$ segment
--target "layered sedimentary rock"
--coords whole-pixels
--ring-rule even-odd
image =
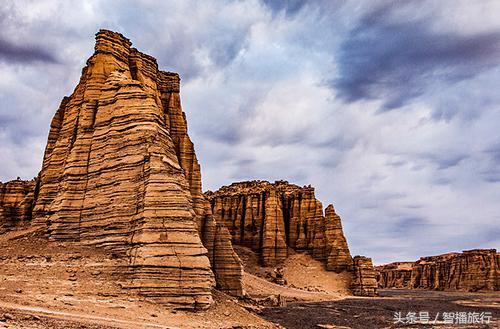
[[[271,183],[264,181],[252,181],[235,183],[221,188],[215,192],[207,192],[206,196],[210,201],[213,213],[217,222],[225,225],[229,230],[233,243],[251,248],[259,254],[264,266],[274,266],[284,261],[288,256],[288,248],[296,250],[309,251],[315,258],[325,262],[327,269],[340,272],[352,268],[352,259],[342,229],[340,218],[335,212],[332,204],[327,207],[324,216],[322,204],[315,197],[313,188],[309,186],[301,187],[282,181]]]
[[[446,290],[477,291],[483,290],[488,291],[500,290],[500,254],[494,249],[475,249],[461,252],[463,253],[450,253],[436,256],[424,257],[413,263],[399,263],[405,266],[391,264],[378,267],[379,286],[383,288],[400,288]]]
[[[376,272],[373,266],[372,259],[367,257],[361,256],[355,256],[353,259],[354,267],[353,276],[353,280],[351,286],[353,293],[358,296],[377,296],[377,285]]]
[[[325,246],[326,266],[327,270],[338,272],[351,269],[353,263],[351,258],[346,239],[343,233],[341,221],[340,217],[335,212],[333,205],[329,205],[325,210]]]
[[[259,255],[263,266],[279,266],[289,255],[291,250],[308,252],[315,258],[323,262],[327,270],[338,272],[352,271],[354,283],[353,290],[356,294],[371,296],[376,293],[376,283],[371,262],[363,262],[364,258],[354,265],[342,228],[341,220],[331,204],[326,208],[324,214],[321,202],[315,198],[314,189],[310,186],[299,187],[284,181],[277,181],[273,183],[265,181],[252,181],[235,183],[225,186],[214,192],[209,191],[205,193],[211,204],[213,214],[217,222],[226,226],[230,233],[233,244],[241,245],[250,248]]]
[[[35,180],[25,181],[19,179],[3,183],[0,182],[0,232],[18,226],[18,225],[29,224],[31,217],[31,213],[33,205],[34,193],[36,183]]]
[[[377,276],[378,286],[382,288],[409,288],[411,279],[412,268],[414,263],[412,262],[396,262],[384,265],[375,267],[377,272]]]
[[[468,291],[491,290],[500,290],[500,256],[495,249],[477,249],[466,251],[435,256],[421,258],[413,265],[410,286],[412,288],[419,288],[441,290],[463,290]]]
[[[180,102],[179,76],[175,73],[159,71],[155,59],[132,48],[129,40],[117,33],[101,30],[96,36],[95,54],[87,61],[78,85],[72,95],[64,98],[52,121],[39,180],[38,192],[33,211],[33,224],[46,227],[48,237],[55,240],[78,241],[82,244],[105,248],[119,257],[128,259],[128,265],[121,269],[124,279],[123,286],[163,302],[179,306],[204,308],[211,303],[211,289],[214,284],[214,274],[220,288],[237,295],[242,293],[240,261],[232,249],[228,232],[216,224],[211,214],[209,204],[201,192],[200,168],[194,152],[194,147],[187,133],[187,124]]]

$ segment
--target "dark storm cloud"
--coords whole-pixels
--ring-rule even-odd
[[[307,3],[307,1],[301,0],[263,0],[263,3],[273,11],[273,13],[276,13],[281,11],[285,11],[286,15],[290,15],[291,16],[299,12]]]
[[[496,144],[491,146],[485,150],[486,156],[487,154],[496,165],[500,166],[500,142]]]
[[[349,102],[366,99],[384,99],[384,111],[404,106],[410,99],[420,96],[434,83],[453,83],[471,78],[500,62],[500,31],[469,35],[463,35],[456,33],[432,30],[432,17],[416,19],[396,20],[392,15],[394,10],[404,5],[400,1],[397,6],[393,4],[375,8],[363,16],[341,43],[338,55],[339,76],[330,82],[338,91],[341,98]]]
[[[56,56],[50,52],[37,45],[32,45],[28,44],[18,45],[11,42],[5,39],[0,36],[0,61],[16,63],[30,63],[34,62],[55,63],[59,62]]]
[[[415,234],[419,232],[430,224],[425,218],[416,216],[406,216],[400,218],[394,225],[392,228],[392,232],[400,233],[404,235],[408,235]]]
[[[431,156],[431,158],[434,162],[438,164],[438,169],[446,169],[454,167],[458,165],[464,160],[468,158],[470,156],[460,154],[459,155],[439,156]]]

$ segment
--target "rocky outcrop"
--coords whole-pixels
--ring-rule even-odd
[[[225,186],[214,192],[209,191],[204,194],[210,200],[212,211],[217,222],[226,226],[230,233],[233,244],[240,245],[251,249],[258,254],[262,265],[275,267],[280,265],[291,254],[291,250],[308,252],[316,259],[322,261],[326,269],[337,273],[348,271],[352,273],[354,283],[353,290],[356,294],[371,296],[376,294],[376,281],[370,259],[361,257],[357,263],[353,263],[342,227],[340,218],[336,213],[332,205],[327,206],[323,215],[322,203],[315,198],[314,189],[310,186],[299,187],[284,181],[277,181],[273,183],[265,181],[252,181],[235,183]]]
[[[351,286],[354,295],[361,296],[377,296],[377,287],[376,272],[373,266],[371,258],[366,257],[362,256],[355,256],[353,259],[354,267],[353,276],[353,280]]]
[[[418,288],[440,290],[455,290],[474,291],[487,290],[491,291],[496,290],[500,290],[500,256],[495,249],[476,249],[461,252],[463,253],[451,253],[437,256],[425,257],[421,258],[413,265],[410,286],[412,288]]]
[[[206,196],[210,201],[216,221],[226,226],[229,230],[233,243],[250,248],[260,255],[262,264],[266,266],[275,266],[285,260],[289,253],[288,248],[301,251],[308,251],[317,259],[325,262],[327,269],[339,272],[352,269],[352,259],[342,229],[340,218],[335,212],[332,205],[327,206],[324,216],[322,205],[315,197],[313,188],[309,186],[301,187],[282,181],[271,183],[265,181],[238,182],[221,188],[215,192],[207,192]]]
[[[338,272],[340,272],[351,269],[353,263],[351,258],[346,239],[343,233],[341,221],[340,217],[335,212],[333,205],[329,205],[325,210],[325,246],[326,266],[327,270]]]
[[[25,181],[19,179],[3,183],[0,182],[0,232],[7,230],[20,225],[29,224],[31,219],[31,213],[33,205],[34,193],[36,183],[35,180]]]
[[[500,254],[494,249],[476,249],[461,252],[463,253],[450,253],[436,256],[424,257],[413,263],[394,263],[378,267],[378,283],[381,288],[400,288],[446,290],[475,291],[491,291],[500,290]]]
[[[395,262],[389,264],[375,267],[377,274],[378,287],[382,288],[409,288],[411,279],[412,268],[414,263],[412,262]]]
[[[155,59],[132,48],[129,40],[117,33],[101,30],[96,36],[95,52],[89,59],[78,84],[71,96],[64,98],[52,121],[32,213],[32,224],[46,228],[46,237],[52,240],[75,242],[108,250],[113,256],[126,260],[126,265],[116,270],[124,287],[161,302],[187,308],[205,308],[212,302],[211,291],[216,279],[218,288],[236,295],[242,295],[241,264],[231,245],[228,232],[214,221],[208,201],[202,195],[200,169],[192,143],[187,133],[187,125],[180,101],[180,79],[176,73],[159,71]]]

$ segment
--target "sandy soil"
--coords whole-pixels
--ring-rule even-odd
[[[36,232],[24,232],[27,234],[18,234],[0,237],[0,328],[167,328],[244,328],[251,325],[255,328],[275,328],[273,324],[246,310],[236,299],[214,290],[215,303],[209,310],[201,312],[178,311],[172,310],[162,305],[156,304],[120,288],[115,276],[109,269],[108,264],[117,265],[120,261],[93,248],[86,248],[74,244],[50,242],[37,236]]]
[[[244,279],[245,286],[253,288],[247,288],[247,292],[258,296],[268,294],[280,294],[285,295],[289,298],[297,300],[331,300],[345,297],[350,295],[349,288],[351,277],[351,273],[341,273],[339,274],[326,270],[321,262],[314,259],[309,255],[305,253],[295,253],[288,257],[286,261],[278,267],[282,269],[286,285],[268,284],[273,281],[275,268],[260,266],[257,256],[251,249],[239,246],[233,247],[242,260],[247,273]]]
[[[344,296],[340,282],[340,277],[325,274],[321,264],[308,256],[299,254],[293,256],[283,267],[286,279],[293,283],[297,288],[276,284],[250,273],[244,273],[244,283],[248,298],[236,299],[214,290],[215,303],[209,310],[197,312],[176,311],[162,305],[156,304],[121,288],[113,267],[120,264],[121,260],[100,250],[71,243],[50,242],[31,229],[23,231],[11,232],[0,236],[0,328],[177,328],[277,328],[275,324],[258,316],[263,307],[268,305],[278,296],[286,302],[299,301],[316,301],[335,300]],[[261,269],[256,262],[254,272],[264,276],[275,269]]]
[[[283,265],[284,278],[290,286],[305,290],[323,292],[330,294],[335,294],[339,296],[346,296],[350,295],[349,288],[351,281],[351,273],[346,272],[338,274],[324,269],[324,265],[319,261],[306,254],[295,254],[288,258]]]

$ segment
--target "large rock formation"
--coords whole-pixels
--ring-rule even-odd
[[[313,187],[300,187],[281,181],[273,184],[259,181],[233,184],[214,193],[202,194],[200,167],[187,131],[187,124],[180,100],[180,77],[175,73],[160,71],[154,58],[131,47],[131,42],[119,33],[103,30],[96,34],[95,53],[89,58],[72,96],[64,97],[52,121],[41,171],[36,181],[26,182],[16,181],[1,185],[0,223],[4,229],[12,229],[22,224],[32,225],[30,232],[42,233],[48,240],[102,249],[114,260],[110,270],[123,288],[176,307],[207,308],[212,301],[211,290],[214,286],[233,295],[242,295],[242,264],[232,247],[231,241],[249,247],[258,252],[264,265],[276,266],[289,256],[289,248],[307,252],[325,264],[326,269],[337,272],[351,271],[356,292],[367,296],[371,290],[370,275],[364,275],[372,261],[353,262],[342,229],[340,218],[330,204],[323,215],[323,205],[315,197]]]
[[[29,181],[25,181],[19,179],[3,183],[0,182],[0,232],[13,228],[20,225],[29,224],[31,219],[31,214],[33,203],[35,184],[35,180]]]
[[[410,286],[412,288],[419,288],[441,290],[463,290],[468,291],[491,290],[500,290],[500,256],[495,249],[478,249],[465,251],[461,253],[453,253],[429,257],[422,257],[413,265]]]
[[[378,267],[379,275],[379,286],[383,288],[401,288],[422,289],[445,290],[477,291],[484,290],[489,291],[500,290],[500,254],[494,249],[475,249],[461,252],[463,253],[451,253],[435,256],[423,257],[411,265],[411,270],[408,270],[408,266],[395,266],[389,265]]]
[[[392,263],[375,267],[377,274],[378,287],[382,288],[409,288],[411,277],[413,262],[395,262]]]
[[[219,288],[235,295],[242,295],[242,266],[232,247],[227,229],[214,221],[209,204],[202,194],[200,169],[192,143],[187,133],[187,125],[180,101],[180,79],[176,73],[159,71],[155,59],[131,47],[130,41],[118,33],[102,30],[96,36],[95,52],[88,60],[78,84],[72,95],[64,98],[52,121],[42,167],[38,180],[32,215],[32,224],[45,228],[47,237],[52,240],[74,242],[106,249],[116,257],[124,259],[126,263],[114,272],[119,273],[122,286],[159,301],[181,307],[206,308],[212,301],[211,290],[216,281]],[[32,208],[28,201],[25,208]]]
[[[377,296],[377,285],[376,272],[373,266],[371,258],[366,257],[362,256],[355,256],[353,259],[354,266],[353,279],[351,286],[354,294],[358,296]]]
[[[207,192],[206,196],[210,201],[213,213],[217,222],[225,225],[231,234],[233,243],[247,247],[259,253],[264,266],[274,266],[284,261],[288,255],[288,248],[308,251],[317,259],[325,261],[328,270],[341,271],[352,268],[352,259],[342,229],[340,218],[335,212],[333,206],[329,204],[324,217],[322,203],[316,199],[312,187],[300,187],[284,181],[279,181],[272,183],[265,181],[252,181],[235,183],[221,188],[215,192]]]
[[[334,272],[352,271],[353,275],[361,270],[365,274],[365,268],[371,266],[366,263],[358,262],[363,269],[353,269],[353,261],[343,232],[340,217],[336,214],[332,204],[327,207],[324,215],[321,202],[315,198],[314,189],[310,186],[300,187],[284,181],[278,181],[271,183],[264,181],[252,181],[235,183],[225,186],[214,192],[209,191],[205,193],[211,204],[213,213],[217,222],[225,225],[229,230],[233,244],[241,245],[250,248],[259,255],[263,266],[276,266],[282,263],[289,255],[290,249],[308,252],[315,258],[324,262],[326,269]],[[366,276],[354,278],[357,286],[354,290],[365,295],[376,294],[376,281],[365,280]]]

